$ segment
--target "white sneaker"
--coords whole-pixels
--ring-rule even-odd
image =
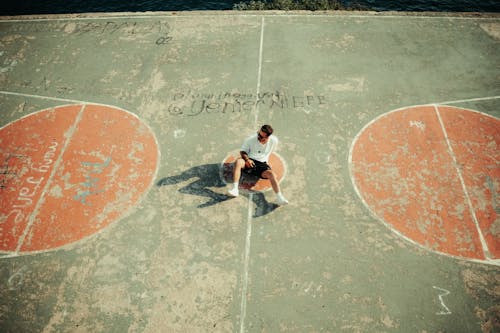
[[[277,204],[280,206],[287,205],[289,203],[287,199],[282,196],[278,196],[277,199]]]
[[[239,196],[239,191],[238,187],[235,187],[233,188],[229,190],[228,189],[228,194],[231,196],[235,197]]]

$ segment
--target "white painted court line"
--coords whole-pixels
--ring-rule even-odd
[[[245,324],[247,308],[248,280],[251,244],[252,226],[252,215],[253,193],[250,193],[249,196],[247,214],[247,226],[245,244],[245,249],[243,270],[241,299],[240,312],[240,333],[245,333]],[[257,77],[256,97],[257,101],[254,111],[255,115],[254,122],[254,128],[256,128],[258,124],[259,106],[258,99],[260,94],[262,66],[263,44],[265,20],[263,16],[261,19],[261,28],[259,50],[258,70]]]
[[[85,101],[69,99],[60,98],[37,95],[23,93],[19,93],[6,91],[0,91],[1,94],[17,96],[22,97],[39,98],[37,99],[52,100],[65,102],[81,104],[85,104],[86,102]]]
[[[478,234],[480,239],[484,254],[487,260],[492,260],[488,247],[481,230],[469,195],[462,173],[458,165],[457,159],[452,147],[445,127],[440,114],[438,105],[433,105],[435,112],[437,116],[448,147],[449,154],[451,155],[455,169],[456,170],[468,205],[470,213],[472,217]]]
[[[71,17],[70,14],[40,14],[31,16],[55,16],[53,17],[45,17],[31,18],[25,17],[14,19],[0,18],[0,23],[34,22],[55,21],[79,21],[98,20],[121,19],[137,19],[178,18],[215,17],[283,17],[287,18],[291,17],[328,18],[349,18],[390,19],[442,19],[465,20],[497,20],[497,17],[484,12],[482,16],[466,16],[450,15],[416,15],[410,11],[407,15],[403,15],[387,14],[383,12],[368,11],[364,14],[354,14],[344,11],[332,11],[328,14],[318,14],[313,12],[307,13],[299,13],[295,14],[290,12],[274,13],[267,11],[255,11],[247,13],[243,11],[213,11],[195,11],[188,14],[182,11],[165,11],[154,14],[148,13],[142,14],[134,13],[134,15],[112,13],[108,15],[105,13],[95,13],[79,14],[88,16]]]
[[[245,333],[245,324],[247,304],[248,282],[249,269],[250,253],[251,240],[252,230],[252,211],[253,193],[250,193],[249,197],[249,201],[247,213],[247,225],[245,245],[244,265],[242,283],[243,281],[242,289],[240,311],[240,333]]]
[[[490,96],[488,97],[474,98],[458,100],[441,102],[439,103],[435,103],[433,104],[439,105],[448,104],[452,104],[468,102],[481,101],[489,100],[498,99],[500,98],[500,96]]]
[[[23,233],[19,239],[15,252],[17,255],[21,248],[24,243],[25,239],[32,227],[34,223],[42,204],[44,200],[45,195],[48,191],[53,181],[54,177],[62,162],[62,158],[76,130],[78,125],[81,120],[86,104],[83,104],[80,109],[71,128],[68,132],[69,134],[65,141],[60,153],[60,154],[55,162],[46,184],[29,218],[28,223]]]
[[[256,98],[255,109],[254,128],[258,127],[259,105],[259,99],[261,84],[262,65],[263,49],[264,30],[265,26],[264,17],[262,17],[261,22],[261,31],[260,38],[259,53],[258,68],[257,81]]]

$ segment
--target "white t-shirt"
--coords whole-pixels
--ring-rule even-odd
[[[258,140],[257,133],[245,139],[243,143],[241,150],[246,152],[250,158],[262,162],[268,162],[269,157],[273,151],[277,148],[278,140],[277,136],[271,135],[268,140],[265,144],[261,144]]]

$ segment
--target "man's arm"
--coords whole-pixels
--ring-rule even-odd
[[[255,166],[254,162],[250,159],[246,151],[240,151],[240,157],[244,159],[246,167],[251,168],[253,168]]]

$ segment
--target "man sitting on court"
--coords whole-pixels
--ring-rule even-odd
[[[268,164],[268,161],[271,154],[276,148],[278,143],[278,139],[276,136],[272,136],[273,128],[269,125],[263,125],[257,133],[245,139],[240,152],[240,156],[234,163],[233,186],[228,192],[231,196],[237,197],[239,194],[239,182],[242,170],[251,175],[270,180],[272,187],[277,197],[277,205],[285,205],[289,203],[282,194],[275,173]]]

